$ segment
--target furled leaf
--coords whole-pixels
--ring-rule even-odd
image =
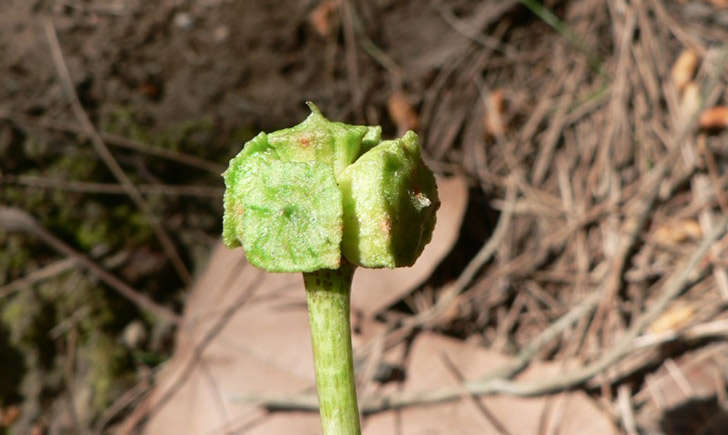
[[[430,240],[435,221],[435,213],[439,206],[439,201],[434,177],[421,159],[417,135],[409,130],[402,138],[382,142],[367,152],[340,174],[339,183],[343,196],[344,224],[343,253],[350,262],[367,267],[396,267],[412,265]]]
[[[320,269],[336,269],[340,265],[342,249],[349,261],[357,265],[369,267],[395,267],[412,265],[430,240],[439,203],[434,177],[421,158],[416,134],[408,131],[402,139],[381,142],[381,127],[351,125],[327,120],[314,105],[309,103],[312,113],[299,125],[267,134],[262,133],[247,143],[239,154],[231,160],[228,170],[223,174],[226,186],[224,198],[223,239],[228,247],[243,246],[251,263],[267,270],[277,272],[308,272]]]

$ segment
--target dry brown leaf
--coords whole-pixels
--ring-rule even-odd
[[[8,427],[14,424],[15,421],[20,417],[21,413],[21,408],[15,405],[11,405],[4,409],[5,410],[0,409],[0,427]]]
[[[684,49],[675,62],[672,68],[671,77],[673,84],[678,91],[682,91],[687,84],[691,81],[698,63],[698,56],[696,52],[690,49]]]
[[[161,375],[149,400],[138,407],[136,419],[162,402],[162,406],[150,417],[144,433],[163,435],[183,433],[217,433],[234,432],[244,427],[254,434],[288,434],[294,426],[295,433],[315,434],[320,432],[318,416],[314,413],[283,413],[267,416],[259,408],[235,400],[236,396],[258,392],[292,394],[311,391],[314,381],[302,283],[297,274],[262,274],[246,264],[241,250],[230,250],[220,245],[216,249],[205,272],[195,286],[184,315],[185,326],[180,330],[177,350]],[[453,386],[457,381],[444,363],[441,355],[447,355],[466,378],[472,378],[509,361],[505,356],[482,348],[433,334],[420,334],[413,345],[404,392]],[[433,433],[482,433],[492,426],[470,400],[377,414],[365,419],[364,434],[419,433],[426,428]],[[481,399],[512,433],[535,433],[548,398],[520,398],[497,396]],[[559,424],[559,434],[610,433],[609,423],[583,392],[566,393],[562,406],[569,408]],[[168,401],[161,402],[173,386],[177,384],[197,345],[225,309],[252,283],[259,288],[254,297],[236,313],[202,354],[200,360]],[[529,369],[522,376],[529,378],[555,374],[563,368],[554,366]],[[357,321],[362,329],[362,336],[377,336],[378,323]],[[401,432],[397,432],[397,418],[401,418]],[[365,342],[355,337],[355,348]],[[393,391],[384,386],[376,392]],[[404,353],[403,347],[389,352]]]
[[[671,221],[657,228],[653,235],[653,240],[658,243],[666,245],[673,245],[681,243],[687,240],[699,240],[702,236],[702,230],[698,221],[694,219],[682,219],[684,220]]]
[[[341,0],[326,0],[319,3],[310,13],[308,19],[312,26],[318,34],[324,37],[328,37],[336,26],[337,14],[341,4]]]
[[[401,90],[397,90],[389,97],[387,105],[390,117],[397,126],[399,131],[402,132],[409,130],[413,130],[417,128],[419,120],[417,113],[409,102],[407,97]]]
[[[314,386],[314,373],[304,289],[300,274],[277,274],[260,271],[247,264],[242,249],[229,250],[220,243],[214,251],[205,271],[195,285],[186,305],[184,323],[178,334],[175,354],[166,367],[148,401],[141,405],[127,424],[131,424],[152,406],[159,403],[177,382],[202,339],[223,313],[250,285],[256,286],[253,298],[234,313],[227,324],[213,340],[177,391],[150,419],[145,428],[146,433],[161,435],[183,433],[217,433],[245,425],[261,418],[262,412],[251,405],[234,401],[234,397],[258,392],[299,393]],[[442,202],[433,239],[414,267],[389,270],[360,269],[355,275],[352,303],[354,310],[370,314],[406,293],[426,279],[434,268],[451,249],[457,237],[467,202],[467,185],[463,178],[437,179]],[[319,420],[317,414],[286,414],[267,418],[253,428],[251,433],[290,433],[291,422],[295,421],[296,433],[320,433]],[[375,336],[378,325],[367,315],[363,320],[354,316],[354,322],[361,337],[355,335],[352,340],[356,348]]]
[[[688,325],[694,317],[696,312],[696,307],[691,304],[683,303],[677,303],[670,307],[648,327],[648,331],[653,334],[656,334],[678,330]]]
[[[290,432],[293,423],[298,434],[320,433],[319,419],[315,413],[285,413],[263,418],[264,413],[252,405],[236,401],[234,397],[259,392],[290,394],[310,391],[315,383],[304,288],[300,274],[277,274],[260,271],[249,265],[241,249],[230,250],[219,244],[214,251],[205,271],[195,285],[187,302],[182,326],[179,331],[175,353],[158,379],[158,383],[147,401],[139,406],[127,425],[142,417],[146,410],[159,404],[175,384],[180,388],[151,417],[145,427],[146,433],[162,435],[184,433],[219,433],[255,423],[250,433],[281,434]],[[368,315],[420,284],[450,250],[457,237],[467,202],[467,185],[463,178],[437,179],[442,202],[433,238],[415,267],[385,271],[361,269],[355,275],[352,306]],[[216,323],[224,311],[252,285],[257,289],[251,299],[233,314],[229,321],[200,356],[200,361],[180,384],[180,378],[203,338]],[[352,337],[355,348],[365,344],[382,327],[367,316],[360,320],[355,314],[353,322],[359,334]]]
[[[186,305],[183,322],[178,331],[175,353],[158,377],[156,386],[146,402],[140,405],[126,424],[131,424],[149,409],[158,408],[145,426],[145,433],[160,435],[186,433],[222,433],[261,418],[261,412],[249,404],[236,402],[234,398],[243,394],[275,391],[283,393],[299,392],[311,386],[314,379],[304,291],[300,274],[273,274],[258,270],[248,264],[241,249],[229,250],[220,243],[213,252],[207,268],[195,285]],[[207,333],[216,325],[223,314],[238,298],[255,286],[253,296],[232,315],[229,321],[209,343],[185,378],[181,377]]]
[[[299,394],[312,391],[315,383],[304,288],[300,274],[270,273],[259,271],[247,264],[242,249],[229,250],[220,243],[213,252],[207,268],[196,284],[186,306],[183,326],[179,332],[174,355],[159,376],[154,390],[147,401],[141,404],[119,432],[125,433],[146,411],[162,404],[145,425],[145,433],[159,435],[174,435],[184,433],[234,433],[244,426],[252,434],[289,434],[293,425],[297,434],[320,434],[319,416],[315,413],[285,413],[266,416],[265,412],[250,404],[240,401],[236,397],[253,395],[257,392],[268,394]],[[202,339],[230,305],[251,284],[258,288],[253,298],[234,313],[229,322],[212,340],[186,378],[180,377]],[[383,326],[371,321],[354,318],[357,332],[352,339],[355,349],[366,342],[364,337],[377,337]],[[180,386],[165,402],[165,397],[174,385]],[[403,346],[391,350],[403,353]]]
[[[444,257],[448,254],[457,240],[468,201],[468,190],[466,181],[463,177],[437,178],[439,195],[441,200],[441,206],[437,213],[437,221],[431,242],[426,247],[414,266],[408,268],[386,269],[369,269],[361,268],[357,270],[352,287],[352,306],[355,311],[359,311],[367,316],[371,316],[402,298],[426,280]]]
[[[429,391],[456,386],[460,383],[456,374],[447,366],[446,357],[465,379],[473,379],[510,361],[508,357],[496,352],[458,340],[431,333],[422,333],[414,341],[409,358],[410,363],[407,372],[407,379],[403,387],[402,392]],[[409,408],[373,415],[366,422],[364,434],[388,434],[392,433],[413,434],[480,434],[501,433],[471,400],[465,398],[461,401]],[[485,396],[479,400],[510,434],[539,434],[539,426],[544,412],[548,412],[549,402],[554,403],[554,396],[524,398],[505,395]],[[563,394],[558,406],[562,407],[558,427],[547,433],[558,433],[564,435],[599,434],[615,433],[608,417],[600,411],[588,396],[580,390]],[[542,379],[548,376],[555,376],[563,372],[563,367],[557,364],[547,365],[535,364],[518,378]],[[397,419],[402,428],[399,432],[394,432]],[[558,410],[551,406],[551,415],[558,414]]]
[[[700,127],[707,130],[714,130],[728,128],[728,106],[717,106],[704,110],[700,116],[699,123]]]
[[[499,137],[505,134],[506,129],[504,119],[505,103],[503,90],[499,89],[489,93],[485,100],[485,109],[484,124],[487,133],[494,137]]]

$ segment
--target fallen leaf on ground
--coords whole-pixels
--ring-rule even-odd
[[[315,380],[305,295],[301,274],[291,273],[270,273],[256,269],[247,263],[242,249],[231,250],[219,243],[212,254],[207,267],[195,285],[187,302],[182,325],[178,331],[176,348],[173,356],[158,376],[156,386],[146,401],[140,404],[118,432],[127,434],[135,424],[147,417],[144,433],[159,435],[186,433],[218,433],[246,428],[252,433],[281,434],[290,433],[291,421],[296,421],[296,434],[320,433],[319,417],[314,413],[283,413],[270,416],[252,404],[235,399],[244,396],[249,397],[259,393],[299,394],[313,391]],[[352,323],[358,329],[352,340],[356,348],[381,332],[382,325],[355,317]],[[246,292],[251,292],[245,303],[234,309]],[[219,323],[224,316],[229,316],[225,323]],[[220,329],[215,335],[209,333],[216,328]]]
[[[499,137],[505,134],[505,130],[504,112],[505,108],[504,93],[502,90],[497,90],[489,93],[485,100],[485,112],[484,123],[487,133],[494,137]]]
[[[326,0],[319,3],[310,13],[308,19],[312,26],[318,34],[324,37],[330,36],[335,25],[336,15],[338,12],[341,4],[341,0]]]
[[[671,221],[659,226],[655,231],[653,235],[653,240],[658,243],[666,245],[675,245],[688,240],[699,240],[702,236],[702,230],[698,221],[694,219],[682,219],[684,220]]]
[[[216,433],[239,430],[245,426],[253,434],[278,434],[291,433],[291,424],[295,424],[295,433],[314,434],[321,432],[317,413],[281,413],[268,416],[256,406],[234,398],[259,393],[299,394],[312,391],[315,382],[305,295],[301,274],[269,273],[256,269],[247,263],[242,249],[229,250],[220,243],[215,249],[204,272],[196,283],[187,301],[182,325],[178,332],[175,353],[157,379],[157,384],[147,400],[141,404],[125,424],[127,429],[152,410],[145,428],[146,433],[158,435],[185,433]],[[371,314],[407,293],[427,278],[434,268],[450,250],[457,238],[467,202],[467,185],[463,178],[438,179],[442,204],[433,238],[415,267],[390,270],[359,269],[355,275],[352,305],[365,314]],[[369,341],[368,337],[377,337],[383,326],[375,323],[370,315],[361,320],[353,315],[357,333],[353,338],[355,349]],[[232,309],[247,292],[250,296],[236,309]],[[218,334],[208,335],[214,328],[219,328]],[[223,324],[219,321],[227,314],[229,319]]]
[[[670,307],[648,327],[648,331],[653,334],[658,334],[678,330],[686,326],[688,326],[693,319],[697,310],[694,305],[685,303],[677,303]]]
[[[703,111],[700,117],[699,122],[700,127],[707,130],[714,130],[726,128],[728,127],[728,106],[716,106]]]
[[[21,411],[20,406],[12,405],[0,410],[0,427],[9,427],[21,416]]]
[[[724,433],[725,425],[718,431],[697,431],[697,429],[706,426],[711,417],[709,409],[700,409],[699,404],[709,404],[714,396],[721,397],[725,388],[723,373],[725,357],[728,353],[728,345],[724,342],[711,345],[698,352],[685,354],[675,359],[667,359],[655,373],[649,376],[643,386],[635,395],[635,400],[644,404],[638,409],[637,418],[638,423],[646,433],[665,433],[666,425],[672,429],[671,433],[690,433],[713,434]],[[683,430],[675,430],[675,418],[683,418],[687,415],[676,412],[682,407],[693,410],[691,416],[700,415],[701,418],[682,422],[693,426],[694,431],[682,424]],[[713,411],[719,414],[723,411],[718,404]]]
[[[314,380],[303,287],[297,274],[274,274],[258,271],[246,264],[241,250],[230,250],[219,245],[212,256],[209,266],[195,287],[186,310],[175,354],[157,379],[157,385],[147,400],[140,405],[120,432],[130,429],[131,424],[148,415],[145,433],[160,435],[184,433],[221,433],[241,431],[252,434],[289,434],[293,426],[297,434],[320,434],[319,419],[317,413],[289,412],[269,414],[250,403],[235,399],[257,393],[313,394]],[[508,357],[486,349],[434,334],[426,333],[418,336],[409,355],[410,362],[402,388],[395,388],[395,383],[375,388],[377,394],[384,392],[429,390],[456,385],[458,381],[442,359],[445,354],[466,378],[472,378],[509,361]],[[380,413],[363,419],[363,434],[462,433],[490,433],[494,426],[469,399],[456,402]],[[480,399],[504,427],[513,433],[535,433],[543,412],[557,413],[558,409],[547,408],[550,398],[520,398],[505,396],[493,396]],[[562,409],[556,430],[563,434],[592,433],[611,433],[611,425],[582,391],[564,394],[558,405]],[[248,301],[233,313],[229,321],[198,355],[199,345],[231,305],[252,286],[257,288]],[[557,375],[563,368],[554,365],[532,367],[521,378],[534,378]],[[382,326],[365,322],[361,336],[375,337]],[[355,338],[355,348],[366,343]],[[400,359],[404,349],[395,349]]]
[[[698,61],[698,57],[696,52],[690,49],[684,49],[678,57],[673,65],[671,72],[671,79],[675,87],[678,91],[682,91],[687,84],[692,80]]]
[[[502,395],[486,396],[479,399],[480,404],[486,408],[490,416],[488,416],[467,396],[460,401],[415,407],[373,415],[365,421],[364,434],[469,434],[502,433],[495,425],[499,425],[512,434],[537,434],[543,417],[552,430],[548,432],[570,435],[615,433],[608,416],[599,410],[592,400],[583,392],[575,391],[556,396],[524,398]],[[424,333],[417,336],[410,353],[410,362],[402,391],[409,393],[456,387],[460,383],[455,373],[448,367],[447,358],[465,379],[473,379],[508,362],[509,358],[499,353],[454,339],[431,333]],[[556,364],[536,363],[517,379],[543,379],[556,376],[563,372],[563,368]],[[398,424],[401,430],[393,433]]]
[[[216,433],[237,429],[257,422],[264,413],[253,405],[235,400],[236,396],[274,391],[295,394],[311,387],[314,377],[304,291],[300,274],[274,274],[258,270],[248,264],[241,249],[229,250],[220,243],[214,251],[205,271],[195,285],[187,302],[183,322],[178,331],[175,353],[157,378],[157,384],[147,400],[141,404],[126,423],[127,429],[152,410],[144,431],[149,434]],[[224,315],[229,315],[228,322],[220,323]],[[242,300],[246,301],[238,309],[232,309]],[[210,334],[213,328],[219,328],[218,334]]]
[[[390,117],[396,125],[400,133],[410,130],[416,129],[418,125],[419,119],[418,115],[410,103],[406,95],[401,90],[397,90],[389,97],[387,105]]]

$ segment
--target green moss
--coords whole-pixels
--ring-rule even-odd
[[[1,315],[3,322],[10,332],[10,339],[13,344],[24,351],[35,355],[41,368],[46,369],[52,366],[56,348],[49,334],[56,321],[55,309],[53,304],[39,296],[35,291],[21,291],[3,305]]]
[[[28,136],[23,143],[23,152],[28,159],[37,160],[45,156],[48,152],[49,148],[47,142],[38,138],[32,136]]]
[[[107,132],[122,135],[130,139],[146,142],[151,138],[149,131],[149,127],[136,118],[135,112],[132,108],[119,106],[111,110],[102,117],[101,126],[101,130]]]
[[[131,319],[142,319],[150,329],[155,329],[155,320],[79,266],[0,300],[0,370],[5,374],[12,373],[18,382],[6,385],[0,380],[0,404],[16,390],[30,406],[31,414],[37,417],[45,413],[62,391],[62,370],[66,361],[64,352],[65,335],[72,332],[77,335],[77,379],[91,388],[93,399],[91,415],[96,415],[127,386],[140,364],[158,364],[170,350],[168,341],[159,340],[147,348],[134,350],[142,356],[135,360],[130,351],[117,338]],[[136,273],[134,257],[141,252],[162,259],[161,248],[145,217],[126,196],[71,192],[62,188],[45,188],[0,184],[0,200],[4,205],[25,210],[53,235],[85,254],[126,252],[130,261],[109,270],[139,290],[168,305],[179,304],[183,297],[178,289],[182,287],[167,262],[142,274]],[[0,160],[5,163],[3,172],[13,175],[29,175],[61,180],[112,183],[117,182],[87,140],[80,138],[74,144],[74,135],[53,132],[36,136],[20,134],[15,142],[0,151]],[[131,109],[122,108],[112,114],[102,115],[102,131],[113,132],[155,147],[181,151],[214,160],[221,160],[230,154],[229,141],[219,136],[211,119],[192,120],[160,129],[154,128]],[[148,197],[151,206],[183,250],[210,246],[202,232],[212,235],[219,230],[219,204],[208,199],[153,195]],[[7,283],[64,257],[31,234],[5,233],[0,229],[0,283]],[[158,182],[173,184],[212,184],[211,175],[164,159],[109,146],[132,181],[141,183]],[[12,348],[22,355],[24,374],[16,375],[17,370],[10,370]],[[247,140],[251,137],[251,129],[242,127],[231,134]],[[106,257],[95,258],[104,268]],[[22,377],[24,386],[17,386]],[[163,219],[174,218],[174,223]]]
[[[91,333],[86,344],[82,348],[80,352],[80,361],[88,370],[86,377],[92,393],[92,406],[98,411],[104,410],[133,379],[129,368],[130,359],[129,355],[119,343],[107,335],[99,333]]]
[[[32,329],[34,318],[38,315],[40,307],[36,298],[31,292],[24,291],[18,293],[13,297],[5,301],[2,305],[2,310],[0,314],[2,321],[8,328],[10,335],[10,339],[15,345],[20,345],[28,341],[27,337],[32,336],[32,332],[27,332]]]
[[[152,146],[173,151],[182,151],[202,157],[215,158],[215,154],[209,154],[210,144],[217,135],[217,130],[214,120],[210,117],[204,117],[196,119],[191,119],[167,125],[162,129],[156,129],[139,119],[137,112],[133,107],[119,107],[109,112],[102,118],[102,131],[121,135],[130,139],[136,140]],[[244,138],[249,139],[250,135]]]
[[[92,151],[86,147],[75,147],[60,156],[50,165],[45,168],[43,173],[50,177],[70,180],[89,180],[96,176],[99,169],[99,162],[98,158]]]
[[[5,233],[0,230],[0,246],[5,247],[0,250],[0,283],[5,283],[10,281],[16,277],[21,275],[25,268],[26,268],[31,257],[29,250],[25,248],[25,241],[22,235],[10,233]]]
[[[91,388],[93,414],[104,410],[119,393],[129,386],[133,376],[133,368],[129,351],[119,344],[115,337],[115,322],[119,321],[119,311],[107,296],[106,290],[92,283],[82,270],[72,270],[31,288],[23,290],[0,304],[0,334],[4,324],[7,329],[8,343],[24,355],[23,362],[28,368],[33,379],[27,380],[31,384],[42,382],[29,389],[25,387],[26,393],[33,392],[35,399],[26,397],[26,400],[37,400],[59,387],[65,365],[65,356],[57,356],[58,342],[73,329],[78,335],[77,350],[78,360],[76,376]]]

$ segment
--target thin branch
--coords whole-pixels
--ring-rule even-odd
[[[507,429],[481,400],[483,399],[477,395],[467,394],[467,391],[464,392],[473,404],[483,416],[496,430],[500,435],[511,435]],[[442,357],[443,363],[461,385],[465,382],[464,376],[447,354],[443,352]]]
[[[674,136],[664,138],[668,152],[653,169],[648,172],[644,178],[642,195],[638,196],[626,207],[627,211],[622,230],[622,234],[610,268],[610,274],[606,281],[607,285],[603,292],[603,296],[591,327],[592,332],[601,329],[605,315],[609,307],[614,301],[615,296],[621,287],[623,274],[630,253],[637,242],[642,229],[647,223],[651,210],[657,201],[662,183],[674,168],[675,162],[680,155],[681,146],[683,142],[693,130],[697,124],[699,115],[705,107],[711,106],[719,98],[718,85],[720,78],[717,74],[709,78],[704,90],[704,95],[698,108],[692,113],[687,122],[677,127]],[[674,178],[671,188],[673,188],[692,173],[693,167]],[[720,64],[722,68],[728,60],[728,57],[723,57]]]
[[[124,195],[128,194],[126,188],[118,184],[75,181],[66,180],[24,175],[15,176],[9,175],[0,175],[0,182],[5,183],[9,183],[32,187],[64,190],[77,192],[101,194],[119,194]],[[207,186],[179,185],[157,184],[145,184],[136,186],[141,193],[148,194],[155,194],[177,196],[209,197],[216,198],[222,197],[223,193],[223,189],[219,187]]]
[[[482,33],[482,29],[473,27],[468,23],[459,19],[449,10],[436,2],[432,2],[431,6],[436,9],[441,17],[455,32],[487,49],[503,54],[507,58],[512,58],[516,55],[516,51],[513,47],[499,39],[493,37]],[[510,0],[507,2],[500,2],[497,7],[509,9],[518,2],[515,0]],[[489,10],[494,6],[488,5]]]
[[[667,280],[661,296],[658,300],[651,304],[649,309],[635,322],[627,333],[607,352],[603,353],[602,357],[589,365],[565,375],[544,381],[518,383],[496,380],[470,384],[470,391],[486,394],[490,392],[502,392],[520,395],[534,395],[563,390],[582,384],[607,368],[622,360],[633,348],[633,343],[640,333],[650,324],[667,308],[668,304],[680,294],[688,283],[690,275],[699,267],[699,263],[716,240],[725,233],[727,221],[725,217],[701,243],[692,254],[685,265],[681,268]]]
[[[216,175],[220,175],[225,169],[223,165],[188,154],[179,151],[175,151],[154,146],[144,143],[138,140],[131,139],[118,134],[103,132],[98,133],[106,144],[118,147],[133,150],[145,154],[161,158],[192,167],[203,170]],[[84,137],[88,137],[86,130],[84,128],[64,122],[55,120],[43,119],[36,120],[32,118],[14,114],[5,113],[0,110],[0,118],[7,119],[17,124],[27,127],[32,127],[36,125],[46,129],[66,133],[72,133]]]
[[[130,149],[163,158],[190,166],[205,170],[218,176],[225,170],[225,166],[188,154],[177,151],[174,151],[148,145],[136,140],[130,139],[120,135],[111,133],[101,133],[101,137],[110,144],[119,147]]]
[[[86,428],[82,427],[76,404],[74,393],[75,363],[78,334],[76,329],[72,329],[66,338],[66,358],[63,373],[68,410],[74,430],[78,434],[83,435],[87,433]]]
[[[191,275],[178,252],[171,238],[154,214],[151,208],[139,191],[116,161],[83,108],[75,89],[63,55],[53,22],[49,19],[43,21],[46,34],[60,81],[70,100],[72,111],[82,126],[97,152],[114,176],[126,190],[129,196],[146,217],[160,243],[181,279],[186,283],[191,282]]]
[[[4,298],[21,289],[31,286],[36,283],[60,274],[70,269],[76,265],[76,260],[72,258],[66,258],[55,262],[29,273],[23,277],[2,286],[0,286],[0,299]]]
[[[599,359],[579,369],[543,380],[529,381],[510,381],[504,377],[488,378],[467,382],[456,388],[447,388],[433,391],[411,392],[366,398],[362,402],[362,413],[372,413],[399,408],[458,400],[469,394],[475,395],[508,394],[527,397],[559,392],[579,386],[621,361],[633,351],[646,348],[649,344],[637,345],[639,334],[656,319],[690,282],[690,277],[699,269],[703,269],[701,262],[714,242],[725,233],[728,218],[724,218],[690,255],[684,266],[680,268],[666,281],[660,298],[645,312],[639,317],[624,336]],[[281,397],[277,395],[238,396],[238,400],[249,401],[272,410],[282,409],[317,410],[316,398],[311,395]],[[497,370],[507,374],[508,364],[505,369]]]
[[[712,151],[707,144],[705,135],[700,135],[698,141],[698,150],[703,153],[708,171],[710,179],[713,183],[713,187],[717,201],[724,215],[728,215],[728,199],[722,186],[719,174],[717,163]]]
[[[16,231],[29,233],[38,237],[55,250],[71,258],[76,263],[82,266],[126,298],[141,308],[162,319],[175,323],[179,322],[179,316],[170,309],[158,304],[145,295],[140,293],[98,265],[85,255],[77,251],[42,227],[34,218],[19,209],[0,206],[0,226],[9,231]]]
[[[554,339],[565,330],[580,319],[592,312],[597,305],[601,297],[600,292],[596,291],[588,296],[577,306],[554,322],[536,337],[524,348],[519,352],[514,361],[506,364],[478,378],[482,382],[486,382],[489,380],[503,378],[511,378],[527,367],[530,362],[543,347]]]
[[[625,432],[629,435],[638,435],[633,409],[630,387],[626,384],[620,386],[618,390],[618,407],[622,418],[622,422]]]
[[[145,375],[143,379],[138,382],[132,387],[119,396],[101,415],[91,431],[94,434],[99,435],[103,433],[107,425],[114,419],[125,409],[136,403],[141,403],[151,390],[153,386],[149,376]]]

